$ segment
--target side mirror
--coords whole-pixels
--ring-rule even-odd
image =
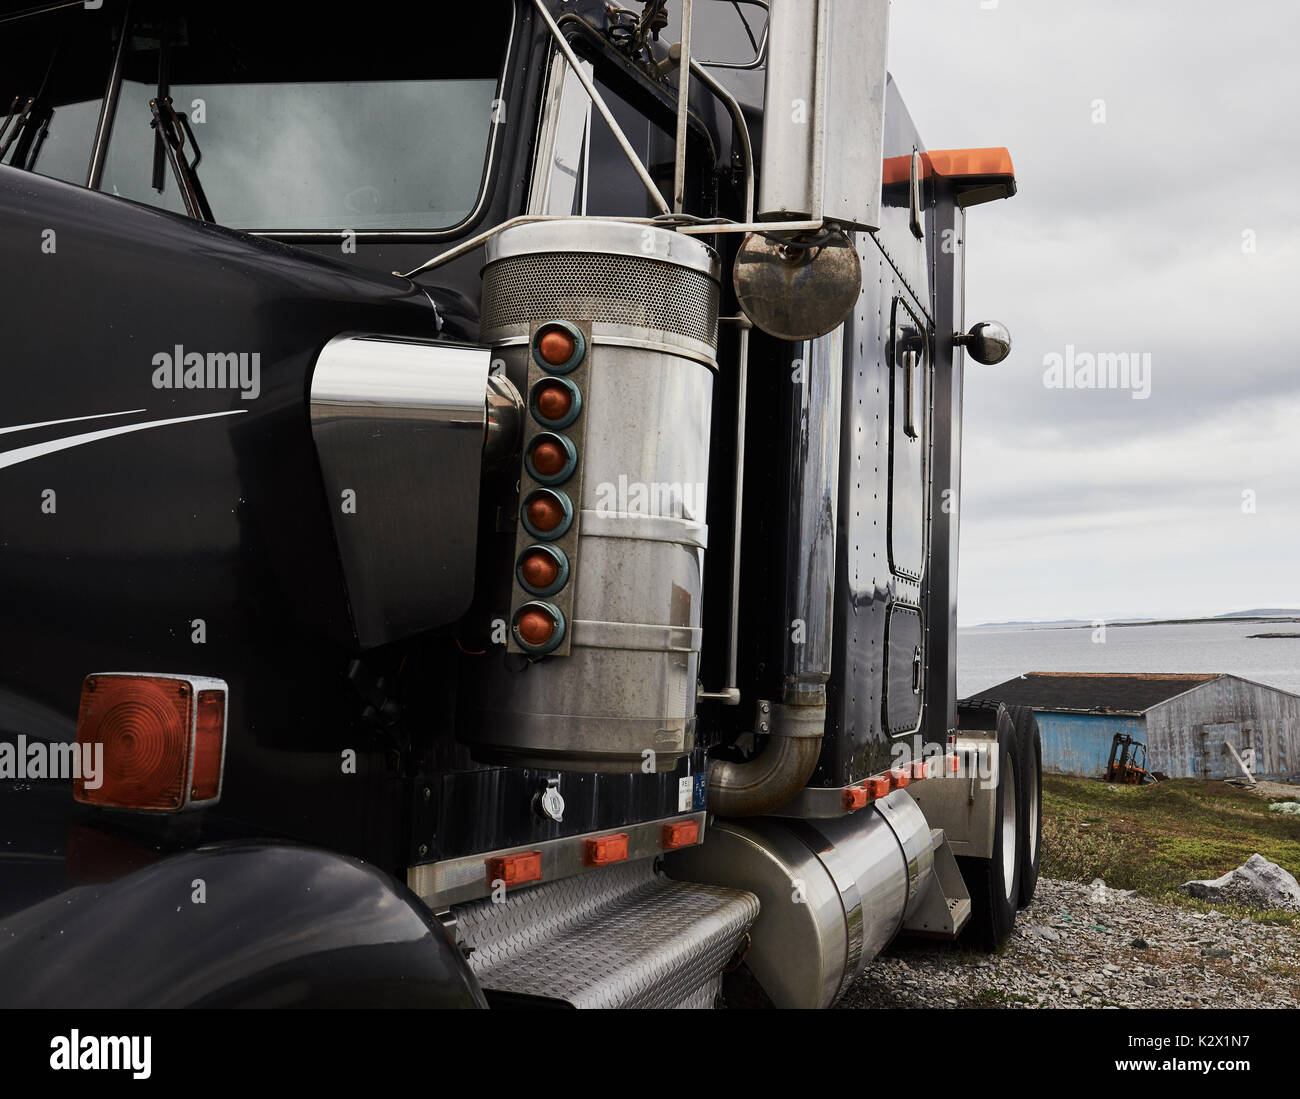
[[[965,348],[970,356],[977,362],[984,365],[994,365],[1000,363],[1009,355],[1011,348],[1011,337],[1007,328],[999,322],[978,322],[965,334],[959,333],[954,336],[954,343]]]

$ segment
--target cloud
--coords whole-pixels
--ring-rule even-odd
[[[1003,0],[987,9],[977,0],[895,0],[891,18],[891,69],[928,148],[1008,145],[1021,189],[1013,200],[977,207],[968,214],[967,321],[994,318],[1007,322],[1015,338],[1012,357],[996,368],[967,365],[960,604],[962,620],[1214,613],[1251,605],[1300,605],[1295,569],[1300,543],[1300,430],[1300,360],[1292,320],[1300,286],[1300,229],[1290,185],[1300,169],[1300,144],[1290,112],[1300,98],[1300,72],[1290,53],[1300,27],[1300,7],[1249,0],[1227,9],[1207,2],[1142,6],[1107,0],[1081,5]],[[1045,359],[1070,345],[1078,352],[1127,352],[1151,355],[1151,398],[1135,401],[1127,390],[1050,389],[1043,385]],[[1241,512],[1241,491],[1257,491],[1258,512]]]

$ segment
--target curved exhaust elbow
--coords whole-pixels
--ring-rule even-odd
[[[708,805],[710,811],[724,817],[756,816],[772,812],[791,801],[808,783],[819,759],[825,727],[826,711],[824,703],[813,706],[773,705],[771,737],[756,757],[746,762],[712,761],[709,772]]]

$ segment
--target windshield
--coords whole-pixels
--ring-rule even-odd
[[[345,27],[323,17],[281,14],[270,4],[136,5],[122,60],[123,77],[99,184],[102,191],[183,214],[186,207],[166,145],[157,135],[150,101],[170,97],[183,140],[177,154],[190,166],[217,223],[240,229],[265,232],[428,231],[453,227],[468,218],[480,194],[511,19],[509,0],[479,0],[471,15],[452,5],[435,42],[402,31],[397,18],[349,19]],[[19,118],[0,141],[0,161],[85,186],[94,138],[117,46],[121,15],[67,8],[0,26],[8,56],[25,60],[4,74],[0,111],[35,100],[23,132],[12,142]]]

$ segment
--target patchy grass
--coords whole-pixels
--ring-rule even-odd
[[[1133,889],[1146,896],[1201,911],[1217,910],[1262,922],[1300,926],[1300,914],[1275,910],[1261,911],[1223,903],[1208,904],[1180,894],[1177,887],[1187,880],[1217,877],[1240,865],[1254,852],[1300,875],[1300,817],[1268,812],[1268,802],[1224,783],[1180,778],[1149,786],[1113,786],[1098,780],[1044,774],[1042,872],[1047,877],[1089,882],[1098,877],[1114,888]]]
[[[961,1001],[959,1006],[965,1008],[1002,1008],[1022,1006],[1036,1006],[1037,1002],[1033,997],[1009,992],[994,988],[984,988]]]

